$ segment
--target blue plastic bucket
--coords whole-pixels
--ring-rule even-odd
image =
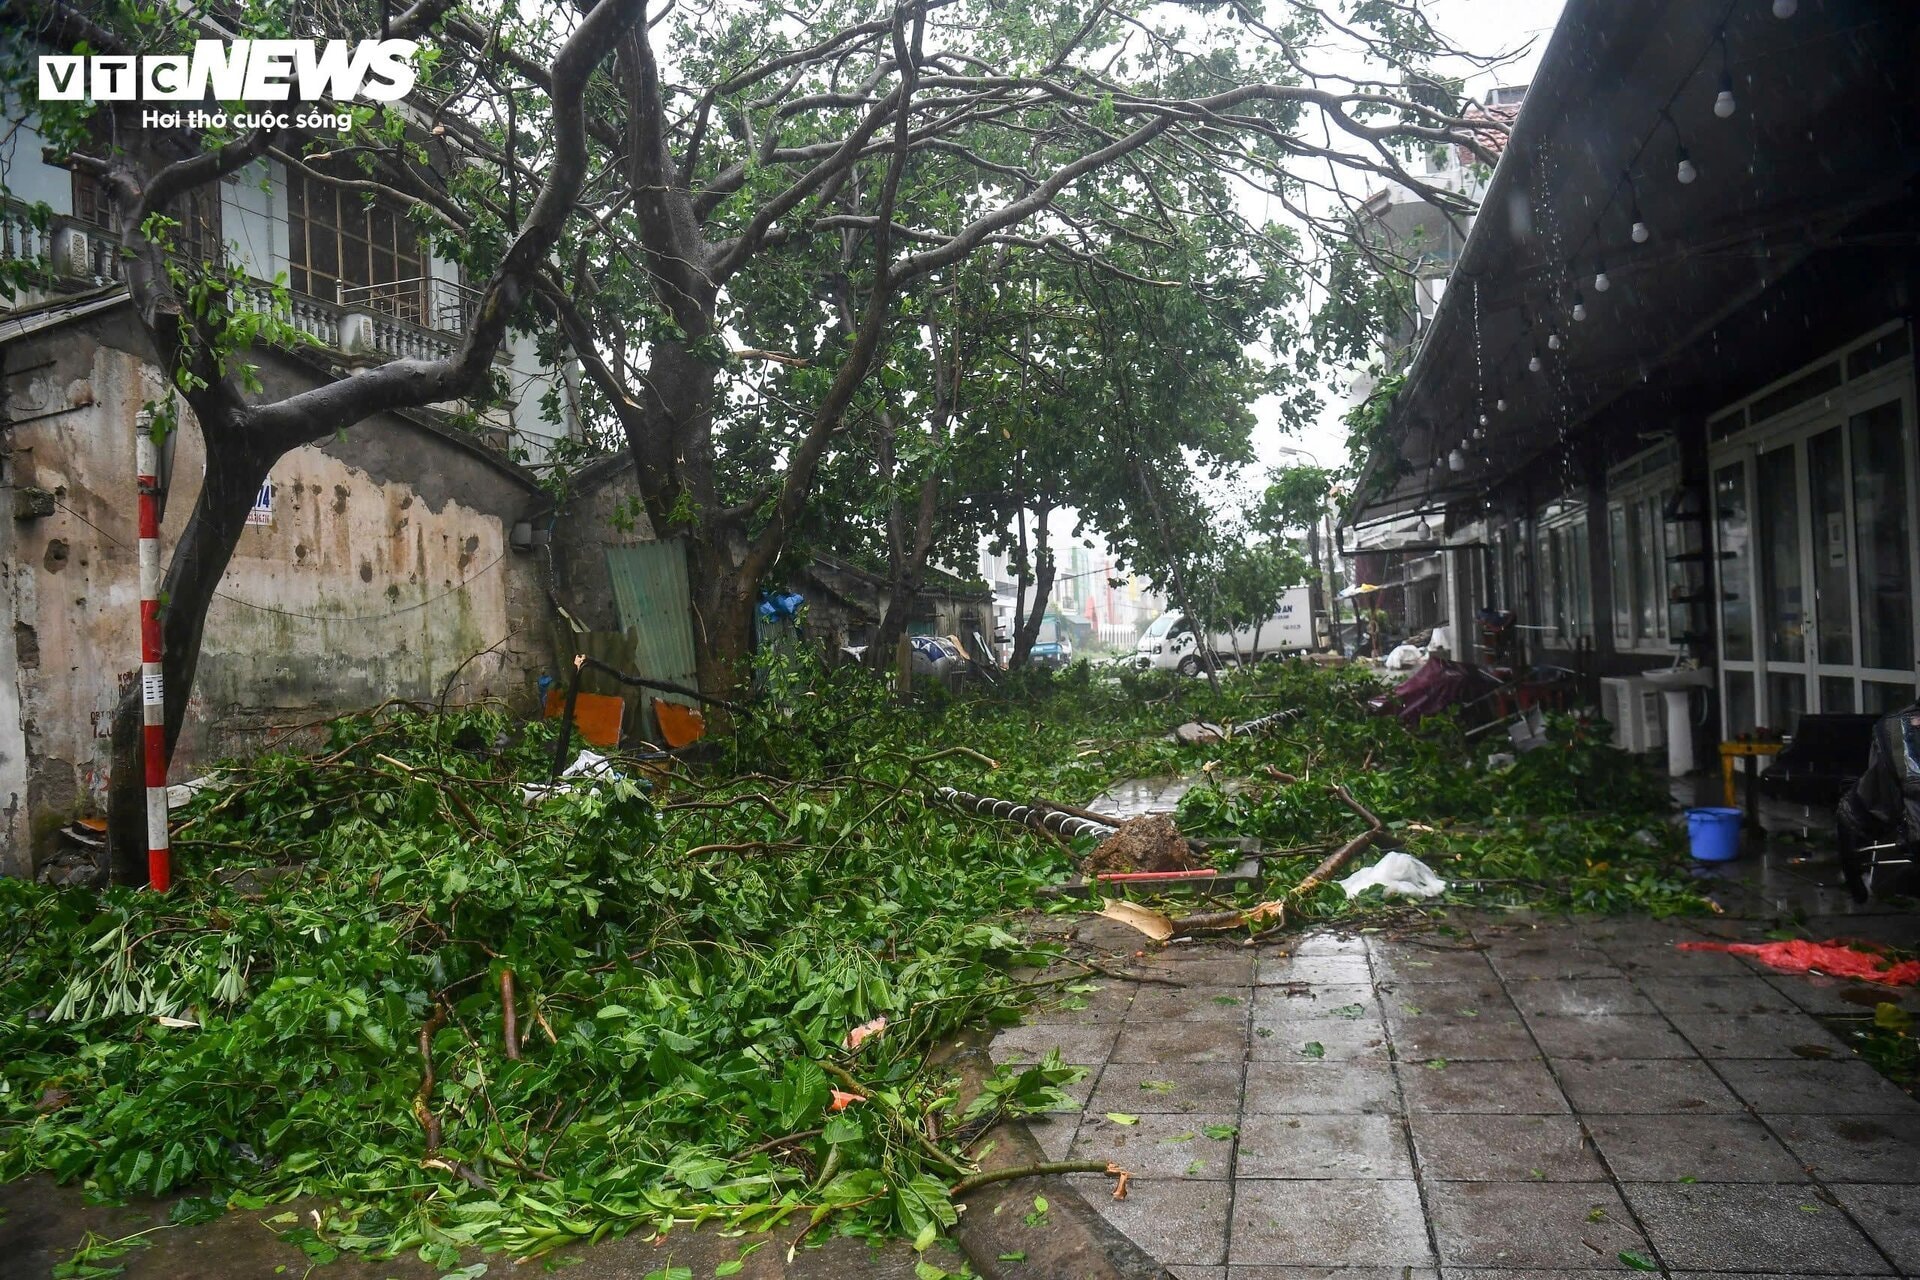
[[[1737,808],[1701,807],[1686,810],[1692,855],[1697,860],[1716,862],[1731,860],[1737,857],[1739,851],[1740,829],[1743,811]]]

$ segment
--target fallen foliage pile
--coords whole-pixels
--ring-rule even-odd
[[[1208,771],[1180,811],[1186,835],[1252,835],[1277,848],[1266,882],[1227,909],[1291,893],[1290,922],[1349,911],[1338,888],[1300,884],[1324,853],[1360,834],[1342,783],[1392,834],[1479,898],[1677,911],[1692,906],[1652,789],[1620,756],[1581,738],[1489,774],[1445,724],[1422,737],[1364,711],[1365,678],[1299,667],[1238,674],[1215,693],[1198,684],[1101,684],[1082,667],[1026,697],[893,708],[864,675],[779,667],[722,761],[657,777],[586,778],[531,806],[521,787],[545,780],[552,731],[484,711],[435,718],[402,710],[338,722],[318,750],[239,763],[180,814],[174,893],[71,890],[0,880],[0,1179],[45,1169],[108,1197],[197,1187],[216,1208],[319,1194],[334,1207],[309,1235],[318,1250],[409,1251],[448,1265],[468,1245],[535,1253],[572,1240],[706,1219],[762,1228],[790,1219],[928,1240],[955,1221],[950,1194],[973,1169],[969,1149],[996,1116],[1057,1104],[1058,1065],[1003,1074],[968,1108],[925,1054],[965,1022],[1006,1015],[1030,994],[1007,970],[1042,957],[1007,927],[1096,843],[960,812],[931,798],[935,786],[991,779],[998,792],[1082,802],[1119,779]],[[1194,715],[1241,723],[1279,707],[1301,713],[1268,733],[1187,747],[1166,740],[1166,724]]]

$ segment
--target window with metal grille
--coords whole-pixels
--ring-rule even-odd
[[[294,291],[325,300],[351,303],[415,324],[426,324],[426,274],[424,249],[417,231],[394,204],[340,188],[291,169],[287,174],[289,245],[289,285]]]

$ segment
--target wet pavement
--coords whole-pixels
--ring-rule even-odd
[[[1384,1280],[1393,1277],[1517,1280],[1647,1269],[1674,1276],[1920,1275],[1920,1106],[1877,1073],[1818,1020],[1883,1000],[1920,1015],[1920,997],[1820,977],[1779,975],[1740,956],[1675,950],[1680,940],[1759,940],[1787,920],[1809,935],[1920,944],[1920,921],[1880,903],[1858,910],[1838,888],[1834,865],[1781,838],[1710,876],[1726,916],[1664,921],[1455,911],[1421,932],[1297,936],[1255,948],[1205,943],[1140,954],[1144,940],[1119,924],[1083,917],[1064,924],[1112,970],[1128,965],[1146,981],[1100,979],[998,1036],[992,1051],[1001,1062],[1031,1061],[1052,1047],[1088,1073],[1073,1092],[1082,1109],[1033,1126],[1050,1157],[1113,1158],[1135,1172],[1127,1199],[1112,1200],[1105,1178],[1086,1179],[1087,1199],[1147,1252],[1186,1280]]]

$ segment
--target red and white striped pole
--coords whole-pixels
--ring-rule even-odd
[[[149,888],[159,892],[168,891],[171,878],[168,802],[162,635],[158,603],[161,581],[158,508],[159,490],[159,450],[152,433],[152,414],[143,410],[136,420],[138,487],[138,551],[141,633],[141,688],[143,712],[143,749],[146,795]]]

